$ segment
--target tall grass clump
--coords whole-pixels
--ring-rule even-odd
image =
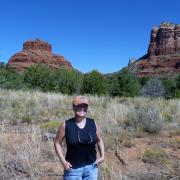
[[[71,114],[71,97],[65,95],[53,93],[43,93],[36,91],[30,92],[32,91],[18,91],[4,90],[0,89],[0,113],[3,119],[7,120],[9,122],[14,125],[22,123],[31,123],[29,124],[40,123],[50,121],[60,121],[69,117],[69,114]]]
[[[151,133],[157,133],[161,130],[162,126],[162,120],[159,108],[155,105],[149,105],[148,103],[148,105],[133,107],[132,112],[127,115],[127,119],[125,120],[125,124],[126,126],[130,126],[146,132]]]
[[[29,134],[19,134],[15,136],[12,135],[7,133],[7,134],[1,136],[1,142],[3,143],[1,146],[1,154],[0,158],[1,166],[0,165],[1,172],[0,174],[3,179],[10,178],[15,177],[13,178],[17,178],[19,172],[23,173],[22,174],[30,176],[31,178],[40,171],[39,166],[40,168],[40,163],[42,162],[41,155],[41,147],[42,147],[40,138],[37,129],[33,129],[31,133]],[[6,143],[7,139],[8,137],[8,143]],[[5,155],[4,157],[3,159],[3,155]]]
[[[167,163],[168,156],[164,150],[162,149],[152,148],[154,149],[146,149],[143,153],[142,157],[142,161],[146,163]]]

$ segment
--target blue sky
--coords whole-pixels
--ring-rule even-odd
[[[180,5],[180,0],[93,0],[0,0],[0,60],[6,63],[12,55],[17,52],[21,51],[23,43],[27,40],[32,40],[38,38],[48,42],[52,45],[54,53],[62,55],[72,63],[73,67],[83,72],[88,72],[94,69],[98,70],[102,73],[108,73],[117,71],[126,66],[127,66],[129,58],[138,58],[146,54],[150,38],[151,27],[159,25],[163,21],[168,21],[179,24],[180,22],[180,15],[179,11]]]

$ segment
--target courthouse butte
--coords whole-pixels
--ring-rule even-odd
[[[151,31],[151,34],[149,46],[147,54],[137,60],[131,60],[129,63],[129,69],[133,71],[138,77],[152,76],[161,77],[165,76],[168,74],[170,75],[180,73],[180,26],[179,24],[167,23],[160,23],[162,24],[158,27],[153,27]]]
[[[57,69],[61,66],[63,66],[68,69],[72,69],[72,66],[70,62],[66,60],[65,59],[63,56],[54,54],[52,52],[52,48],[50,44],[46,42],[42,41],[38,39],[36,39],[31,41],[27,41],[23,44],[23,48],[21,52],[18,52],[11,57],[8,62],[8,66],[14,69],[19,72],[22,71],[23,71],[29,67],[37,63],[42,63],[46,64],[49,68],[53,69]]]

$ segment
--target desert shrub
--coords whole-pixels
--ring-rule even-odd
[[[84,75],[83,83],[82,88],[82,93],[97,95],[101,95],[106,94],[107,90],[107,83],[105,77],[99,72],[95,70],[93,70],[93,71]]]
[[[41,128],[44,132],[55,133],[56,133],[57,130],[61,123],[62,122],[56,121],[48,121],[50,122],[46,122],[41,124]]]
[[[162,115],[165,121],[172,121],[173,117],[171,112],[166,112],[168,111],[164,112],[163,111]]]
[[[161,124],[160,116],[159,112],[154,109],[150,109],[146,111],[148,112],[144,114],[146,115],[143,117],[143,121],[142,121],[140,125],[139,123],[139,128],[142,128],[143,131],[150,133],[159,133],[162,127],[162,122]],[[141,117],[142,117],[142,114],[144,113],[139,112],[138,116]]]
[[[119,73],[111,79],[110,80],[110,95],[115,96],[116,96],[133,97],[137,95],[138,95],[140,86],[138,81],[134,75],[126,69],[125,69]]]
[[[144,131],[150,133],[159,133],[162,127],[162,120],[160,112],[158,107],[157,106],[147,105],[143,105],[138,107],[137,107],[129,113],[128,113],[126,118],[124,121],[125,126],[128,127],[133,127],[142,131]]]
[[[149,80],[143,88],[142,88],[140,93],[142,96],[154,98],[159,97],[163,97],[165,93],[165,91],[164,87],[162,83],[159,79],[157,79],[153,78]]]
[[[29,125],[32,121],[32,117],[30,115],[26,114],[27,115],[23,115],[22,118],[21,122],[24,123],[28,123]]]
[[[57,121],[48,121],[50,122],[46,122],[42,124],[41,123],[41,128],[45,129],[52,128],[58,128],[59,127],[61,123]]]
[[[154,148],[152,149],[147,149],[143,152],[142,157],[142,161],[146,163],[166,163],[168,159],[168,156],[165,151],[161,149]]]

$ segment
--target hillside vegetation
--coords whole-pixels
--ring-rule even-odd
[[[37,64],[28,68],[23,72],[19,73],[5,66],[0,68],[0,88],[6,89],[25,90],[39,90],[45,92],[59,92],[63,94],[73,95],[74,94],[82,94],[101,95],[115,97],[134,97],[138,96],[149,97],[163,97],[167,99],[180,97],[180,75],[173,76],[169,75],[163,79],[160,79],[152,77],[145,77],[139,78],[135,76],[128,69],[124,69],[116,73],[112,74],[108,74],[104,75],[96,70],[84,74],[79,72],[75,70],[68,70],[62,67],[55,71],[50,70],[48,67],[43,64]]]

